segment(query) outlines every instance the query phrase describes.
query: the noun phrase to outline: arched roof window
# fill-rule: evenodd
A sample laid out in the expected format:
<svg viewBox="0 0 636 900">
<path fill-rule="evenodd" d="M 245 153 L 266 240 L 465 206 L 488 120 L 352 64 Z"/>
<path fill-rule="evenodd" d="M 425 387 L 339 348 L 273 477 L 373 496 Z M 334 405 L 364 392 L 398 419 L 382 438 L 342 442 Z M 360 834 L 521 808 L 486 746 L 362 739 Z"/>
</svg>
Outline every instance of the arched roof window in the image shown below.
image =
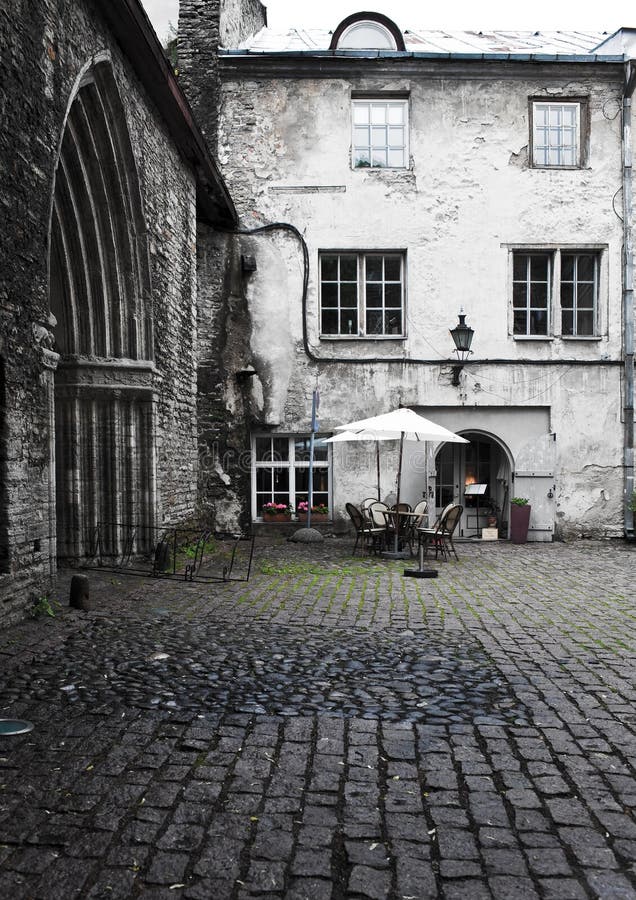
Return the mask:
<svg viewBox="0 0 636 900">
<path fill-rule="evenodd" d="M 360 12 L 347 17 L 338 26 L 334 32 L 331 40 L 330 49 L 350 49 L 354 50 L 369 49 L 401 51 L 405 50 L 404 41 L 400 30 L 395 23 L 386 16 L 376 13 Z"/>
</svg>

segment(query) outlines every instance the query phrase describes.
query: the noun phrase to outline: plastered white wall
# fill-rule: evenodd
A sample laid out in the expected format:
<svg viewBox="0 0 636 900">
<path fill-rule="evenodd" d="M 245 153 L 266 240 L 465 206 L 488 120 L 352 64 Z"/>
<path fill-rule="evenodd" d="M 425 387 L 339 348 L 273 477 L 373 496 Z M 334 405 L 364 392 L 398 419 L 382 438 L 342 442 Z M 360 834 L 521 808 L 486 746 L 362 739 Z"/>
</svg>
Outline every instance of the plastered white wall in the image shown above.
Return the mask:
<svg viewBox="0 0 636 900">
<path fill-rule="evenodd" d="M 511 78 L 495 78 L 469 74 L 433 77 L 234 79 L 224 85 L 218 157 L 244 220 L 291 222 L 304 234 L 310 255 L 306 326 L 310 351 L 318 358 L 337 357 L 340 362 L 315 362 L 303 350 L 299 246 L 286 241 L 259 274 L 252 284 L 254 317 L 280 336 L 280 371 L 271 390 L 277 404 L 284 394 L 278 430 L 289 433 L 308 430 L 308 396 L 319 377 L 322 430 L 402 405 L 415 405 L 435 420 L 434 409 L 456 410 L 447 426 L 460 431 L 471 421 L 508 443 L 514 458 L 528 440 L 541 438 L 531 410 L 547 408 L 551 432 L 556 433 L 554 526 L 558 535 L 622 535 L 622 478 L 621 367 L 604 361 L 621 361 L 621 156 L 620 83 L 617 70 L 579 66 L 542 67 L 534 63 L 527 78 L 517 65 Z M 511 333 L 510 252 L 518 245 L 592 247 L 602 250 L 598 340 L 514 340 Z M 324 250 L 405 250 L 407 262 L 406 340 L 320 340 L 317 257 Z M 352 91 L 406 92 L 410 99 L 410 170 L 351 170 L 350 100 Z M 589 97 L 590 131 L 587 167 L 579 170 L 538 170 L 528 166 L 529 97 Z M 348 502 L 375 492 L 375 455 L 334 448 L 333 502 L 337 513 Z M 460 388 L 450 385 L 453 344 L 449 334 L 461 306 L 475 331 L 473 361 L 462 371 Z M 561 365 L 564 360 L 588 361 L 599 365 Z M 526 366 L 524 359 L 552 364 Z M 387 476 L 392 454 L 386 451 Z M 488 363 L 499 358 L 515 364 Z"/>
</svg>

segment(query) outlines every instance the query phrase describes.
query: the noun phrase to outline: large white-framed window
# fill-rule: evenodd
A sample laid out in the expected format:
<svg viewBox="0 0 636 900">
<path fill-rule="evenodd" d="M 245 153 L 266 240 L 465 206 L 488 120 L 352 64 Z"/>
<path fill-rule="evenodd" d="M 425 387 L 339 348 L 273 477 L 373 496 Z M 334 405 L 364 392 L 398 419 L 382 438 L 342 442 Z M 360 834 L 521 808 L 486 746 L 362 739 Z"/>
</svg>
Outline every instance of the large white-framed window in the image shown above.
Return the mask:
<svg viewBox="0 0 636 900">
<path fill-rule="evenodd" d="M 584 112 L 586 108 L 582 100 L 557 101 L 536 99 L 531 101 L 532 166 L 539 168 L 578 168 L 583 165 L 584 135 Z"/>
<path fill-rule="evenodd" d="M 368 168 L 408 168 L 409 162 L 408 129 L 408 100 L 404 98 L 384 99 L 378 98 L 357 98 L 352 100 L 352 165 L 353 169 Z"/>
<path fill-rule="evenodd" d="M 598 252 L 577 252 L 561 251 L 560 266 L 561 335 L 565 337 L 586 337 L 598 335 L 600 257 Z"/>
<path fill-rule="evenodd" d="M 512 333 L 515 338 L 547 338 L 554 336 L 565 338 L 597 338 L 600 334 L 600 297 L 603 250 L 595 248 L 554 247 L 549 249 L 512 249 Z"/>
<path fill-rule="evenodd" d="M 550 317 L 552 280 L 552 252 L 523 252 L 515 251 L 513 255 L 513 332 L 515 336 L 549 336 L 551 324 Z"/>
<path fill-rule="evenodd" d="M 324 337 L 369 338 L 404 338 L 405 258 L 404 252 L 324 251 L 319 254 L 320 288 L 320 334 Z"/>
<path fill-rule="evenodd" d="M 254 519 L 262 517 L 262 507 L 269 502 L 284 504 L 296 510 L 300 502 L 308 500 L 310 463 L 310 435 L 253 434 L 252 439 L 252 515 Z M 331 486 L 330 461 L 330 445 L 325 442 L 325 438 L 316 434 L 314 442 L 313 469 L 313 502 L 315 506 L 322 505 L 330 507 Z"/>
</svg>

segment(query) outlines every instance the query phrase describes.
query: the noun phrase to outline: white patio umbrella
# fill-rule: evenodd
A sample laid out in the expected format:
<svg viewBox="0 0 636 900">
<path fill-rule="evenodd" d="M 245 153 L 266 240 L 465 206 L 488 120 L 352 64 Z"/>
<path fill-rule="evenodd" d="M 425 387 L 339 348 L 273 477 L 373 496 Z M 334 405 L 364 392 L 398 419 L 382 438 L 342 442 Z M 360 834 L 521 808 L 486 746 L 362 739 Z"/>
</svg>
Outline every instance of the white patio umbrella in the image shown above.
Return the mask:
<svg viewBox="0 0 636 900">
<path fill-rule="evenodd" d="M 336 427 L 336 431 L 340 432 L 344 431 L 359 434 L 374 435 L 377 440 L 387 439 L 387 435 L 400 440 L 399 462 L 398 467 L 396 508 L 400 502 L 400 495 L 404 441 L 421 442 L 433 441 L 438 442 L 446 442 L 469 443 L 466 439 L 456 434 L 407 408 L 401 408 L 390 412 Z M 395 532 L 395 548 L 396 554 L 398 547 L 398 528 Z"/>
<path fill-rule="evenodd" d="M 380 457 L 379 442 L 385 440 L 400 440 L 400 432 L 386 433 L 359 431 L 361 432 L 342 431 L 337 434 L 327 439 L 324 443 L 359 442 L 376 442 L 376 448 L 377 489 L 378 499 L 381 499 L 380 468 Z"/>
</svg>

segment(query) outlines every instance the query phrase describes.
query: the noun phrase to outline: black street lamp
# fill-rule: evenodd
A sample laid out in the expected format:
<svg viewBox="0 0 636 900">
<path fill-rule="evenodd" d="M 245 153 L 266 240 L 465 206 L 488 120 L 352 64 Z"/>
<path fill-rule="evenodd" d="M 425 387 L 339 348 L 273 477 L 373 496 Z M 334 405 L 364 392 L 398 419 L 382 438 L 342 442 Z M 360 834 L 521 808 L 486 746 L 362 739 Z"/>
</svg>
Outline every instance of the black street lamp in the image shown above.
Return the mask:
<svg viewBox="0 0 636 900">
<path fill-rule="evenodd" d="M 453 373 L 452 384 L 459 387 L 459 376 L 463 368 L 463 364 L 467 358 L 473 351 L 470 349 L 474 333 L 473 329 L 465 323 L 466 315 L 460 312 L 458 315 L 459 322 L 450 332 L 455 345 L 455 350 L 460 364 L 453 366 Z"/>
</svg>

